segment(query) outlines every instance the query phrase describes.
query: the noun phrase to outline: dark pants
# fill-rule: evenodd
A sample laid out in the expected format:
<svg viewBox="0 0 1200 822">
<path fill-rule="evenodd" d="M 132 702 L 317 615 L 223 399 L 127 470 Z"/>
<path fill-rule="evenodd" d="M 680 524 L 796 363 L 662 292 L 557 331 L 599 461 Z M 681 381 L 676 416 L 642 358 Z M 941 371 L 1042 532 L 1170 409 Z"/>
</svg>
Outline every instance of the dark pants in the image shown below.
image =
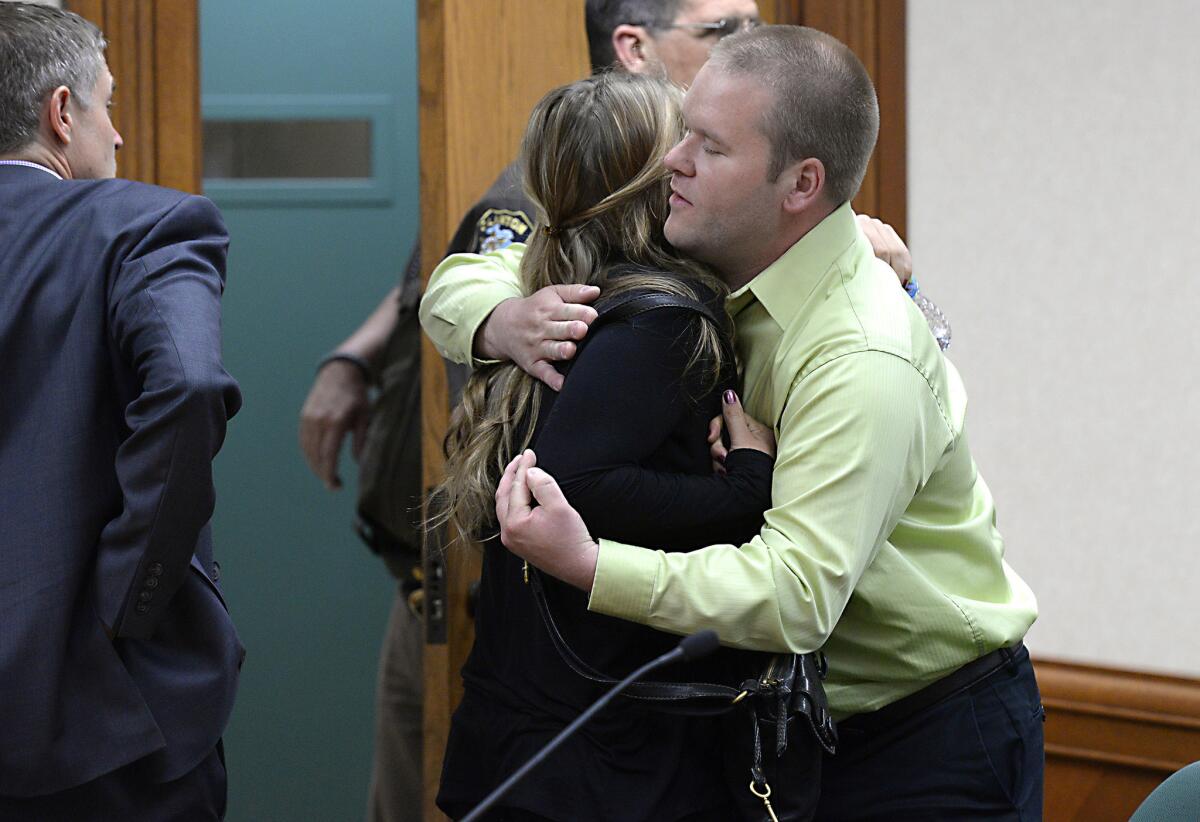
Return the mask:
<svg viewBox="0 0 1200 822">
<path fill-rule="evenodd" d="M 227 794 L 226 773 L 222 746 L 219 742 L 217 747 L 193 770 L 176 780 L 165 783 L 153 783 L 146 780 L 138 761 L 82 785 L 50 795 L 30 798 L 0 797 L 0 822 L 111 822 L 115 820 L 166 822 L 212 822 L 224 819 Z"/>
<path fill-rule="evenodd" d="M 377 679 L 374 758 L 369 793 L 367 822 L 410 822 L 422 817 L 422 754 L 423 750 L 422 703 L 423 681 L 422 677 L 423 623 L 409 606 L 407 595 L 398 589 L 383 642 Z"/>
<path fill-rule="evenodd" d="M 841 820 L 1038 820 L 1042 819 L 1044 754 L 1043 733 L 1044 714 L 1029 654 L 1022 646 L 1009 661 L 977 684 L 887 728 L 874 727 L 870 714 L 840 722 L 838 754 L 825 760 L 817 820 L 835 822 Z"/>
</svg>

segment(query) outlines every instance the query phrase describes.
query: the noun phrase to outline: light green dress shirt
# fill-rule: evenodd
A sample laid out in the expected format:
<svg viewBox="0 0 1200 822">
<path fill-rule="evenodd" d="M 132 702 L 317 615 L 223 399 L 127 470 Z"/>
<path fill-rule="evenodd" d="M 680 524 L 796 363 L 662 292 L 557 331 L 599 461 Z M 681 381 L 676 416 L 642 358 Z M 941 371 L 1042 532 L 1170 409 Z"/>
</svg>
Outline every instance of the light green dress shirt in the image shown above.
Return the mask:
<svg viewBox="0 0 1200 822">
<path fill-rule="evenodd" d="M 602 540 L 589 608 L 681 635 L 712 627 L 727 645 L 760 650 L 804 652 L 823 648 L 831 664 L 825 686 L 836 717 L 878 709 L 929 684 L 979 656 L 1021 639 L 1037 616 L 1036 600 L 1028 587 L 1005 562 L 992 498 L 971 457 L 965 433 L 966 394 L 956 370 L 944 357 L 921 314 L 859 231 L 847 204 L 838 209 L 729 300 L 744 368 L 744 404 L 750 414 L 773 425 L 779 448 L 773 477 L 772 504 L 760 534 L 744 545 L 716 545 L 688 553 L 668 553 Z M 506 257 L 452 257 L 439 267 L 422 307 L 422 322 L 441 351 L 460 361 L 468 361 L 475 331 L 499 300 L 520 294 L 513 268 L 523 251 L 513 248 Z"/>
</svg>

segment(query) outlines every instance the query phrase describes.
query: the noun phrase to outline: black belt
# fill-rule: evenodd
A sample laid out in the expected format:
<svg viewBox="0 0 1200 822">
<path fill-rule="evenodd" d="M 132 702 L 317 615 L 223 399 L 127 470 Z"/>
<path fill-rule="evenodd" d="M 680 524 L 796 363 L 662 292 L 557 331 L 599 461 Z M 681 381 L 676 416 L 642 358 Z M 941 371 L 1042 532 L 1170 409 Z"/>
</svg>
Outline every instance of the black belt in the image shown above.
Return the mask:
<svg viewBox="0 0 1200 822">
<path fill-rule="evenodd" d="M 1006 666 L 1014 666 L 1029 657 L 1023 642 L 1019 641 L 1010 647 L 1001 648 L 964 665 L 943 678 L 908 696 L 875 711 L 854 715 L 838 722 L 839 731 L 846 730 L 863 732 L 869 734 L 889 729 L 933 706 L 980 683 Z"/>
</svg>

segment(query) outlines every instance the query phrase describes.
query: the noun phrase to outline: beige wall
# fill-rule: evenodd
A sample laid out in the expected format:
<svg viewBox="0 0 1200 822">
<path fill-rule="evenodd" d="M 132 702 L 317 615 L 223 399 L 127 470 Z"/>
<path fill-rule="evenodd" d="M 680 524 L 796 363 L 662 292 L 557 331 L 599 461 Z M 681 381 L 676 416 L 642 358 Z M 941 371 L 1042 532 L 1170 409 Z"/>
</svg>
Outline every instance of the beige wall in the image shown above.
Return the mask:
<svg viewBox="0 0 1200 822">
<path fill-rule="evenodd" d="M 949 354 L 963 373 L 972 399 L 970 425 L 976 458 L 997 499 L 1010 561 L 1037 591 L 1042 614 L 1028 641 L 1035 654 L 1200 676 L 1200 491 L 1200 361 L 1200 93 L 1199 4 L 1188 0 L 1013 0 L 991 3 L 950 0 L 909 0 L 909 232 L 920 279 L 950 317 L 956 334 Z"/>
</svg>

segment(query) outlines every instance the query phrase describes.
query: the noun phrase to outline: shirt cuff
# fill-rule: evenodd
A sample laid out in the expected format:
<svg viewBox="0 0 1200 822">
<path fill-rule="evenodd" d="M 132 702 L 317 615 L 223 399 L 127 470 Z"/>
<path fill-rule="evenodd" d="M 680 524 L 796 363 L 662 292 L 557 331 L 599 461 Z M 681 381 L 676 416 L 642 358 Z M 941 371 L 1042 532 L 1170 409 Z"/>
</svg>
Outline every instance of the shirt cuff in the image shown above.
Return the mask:
<svg viewBox="0 0 1200 822">
<path fill-rule="evenodd" d="M 649 616 L 656 581 L 659 569 L 659 553 L 645 548 L 631 546 L 605 539 L 600 539 L 596 570 L 588 606 L 592 611 L 637 622 L 644 622 Z"/>
<path fill-rule="evenodd" d="M 440 311 L 436 306 L 431 312 L 430 322 L 426 323 L 431 339 L 442 349 L 441 353 L 454 362 L 477 365 L 495 361 L 475 359 L 473 355 L 475 337 L 480 328 L 498 305 L 505 300 L 521 295 L 505 284 L 497 283 L 492 285 L 475 285 L 468 299 L 451 301 L 447 311 Z"/>
</svg>

